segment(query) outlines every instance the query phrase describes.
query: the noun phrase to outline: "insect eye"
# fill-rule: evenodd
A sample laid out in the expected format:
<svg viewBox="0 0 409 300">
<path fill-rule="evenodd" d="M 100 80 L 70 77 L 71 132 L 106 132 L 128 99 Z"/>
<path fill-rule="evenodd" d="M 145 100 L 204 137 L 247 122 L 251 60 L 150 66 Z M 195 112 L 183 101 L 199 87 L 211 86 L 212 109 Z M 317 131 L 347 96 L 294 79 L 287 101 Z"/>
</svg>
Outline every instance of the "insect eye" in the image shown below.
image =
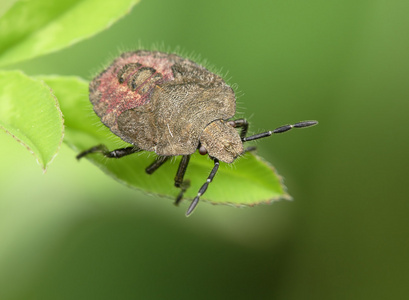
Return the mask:
<svg viewBox="0 0 409 300">
<path fill-rule="evenodd" d="M 234 121 L 228 121 L 227 124 L 233 127 L 236 127 L 236 125 Z"/>
<path fill-rule="evenodd" d="M 205 147 L 201 145 L 199 148 L 199 153 L 202 155 L 206 155 L 208 153 Z"/>
</svg>

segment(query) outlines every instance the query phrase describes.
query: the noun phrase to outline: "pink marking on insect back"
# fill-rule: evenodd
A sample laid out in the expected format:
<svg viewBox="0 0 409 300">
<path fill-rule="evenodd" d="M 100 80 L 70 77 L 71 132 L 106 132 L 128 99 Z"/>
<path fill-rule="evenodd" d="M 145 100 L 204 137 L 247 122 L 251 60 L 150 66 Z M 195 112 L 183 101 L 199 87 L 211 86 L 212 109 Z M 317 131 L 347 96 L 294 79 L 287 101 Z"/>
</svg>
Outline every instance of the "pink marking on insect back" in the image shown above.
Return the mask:
<svg viewBox="0 0 409 300">
<path fill-rule="evenodd" d="M 162 76 L 161 83 L 173 80 L 174 79 L 171 67 L 173 66 L 174 62 L 164 58 L 157 58 L 150 55 L 144 56 L 135 55 L 125 58 L 120 57 L 99 78 L 100 83 L 98 87 L 98 90 L 101 96 L 99 101 L 108 105 L 102 119 L 113 120 L 115 124 L 118 118 L 124 111 L 144 105 L 150 101 L 150 96 L 154 86 L 146 93 L 141 96 L 138 92 L 139 88 L 135 91 L 133 91 L 128 87 L 127 82 L 130 77 L 140 69 L 138 68 L 132 75 L 128 76 L 126 81 L 123 84 L 119 83 L 117 76 L 118 70 L 122 69 L 125 65 L 132 63 L 137 63 L 142 64 L 140 68 L 145 67 L 155 68 L 156 72 L 146 80 L 144 84 L 153 77 L 156 73 L 160 73 Z"/>
</svg>

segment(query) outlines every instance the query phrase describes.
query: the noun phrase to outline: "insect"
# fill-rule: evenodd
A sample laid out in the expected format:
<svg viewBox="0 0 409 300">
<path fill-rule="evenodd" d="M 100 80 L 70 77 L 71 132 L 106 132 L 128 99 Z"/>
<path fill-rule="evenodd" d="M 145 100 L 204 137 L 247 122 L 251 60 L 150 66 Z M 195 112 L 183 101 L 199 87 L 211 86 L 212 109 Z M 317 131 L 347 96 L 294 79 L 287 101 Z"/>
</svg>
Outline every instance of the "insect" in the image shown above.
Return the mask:
<svg viewBox="0 0 409 300">
<path fill-rule="evenodd" d="M 92 80 L 89 86 L 89 97 L 95 111 L 105 125 L 115 134 L 132 146 L 109 151 L 105 145 L 98 145 L 78 154 L 77 159 L 98 152 L 109 158 L 119 158 L 141 151 L 154 151 L 159 157 L 146 168 L 146 173 L 151 174 L 173 156 L 182 156 L 174 181 L 175 186 L 181 189 L 174 203 L 178 204 L 182 199 L 184 193 L 190 185 L 190 181 L 183 179 L 191 156 L 197 149 L 200 154 L 210 156 L 214 163 L 212 170 L 186 212 L 187 216 L 191 214 L 217 173 L 220 162 L 231 163 L 240 156 L 249 151 L 254 150 L 254 147 L 244 148 L 243 143 L 288 131 L 293 128 L 303 128 L 317 124 L 317 121 L 305 121 L 290 125 L 285 125 L 272 130 L 247 137 L 249 123 L 244 119 L 232 119 L 235 114 L 236 104 L 234 91 L 222 78 L 192 61 L 173 54 L 156 51 L 139 50 L 135 52 L 126 52 L 113 61 L 111 65 Z M 240 128 L 240 132 L 235 128 Z"/>
</svg>

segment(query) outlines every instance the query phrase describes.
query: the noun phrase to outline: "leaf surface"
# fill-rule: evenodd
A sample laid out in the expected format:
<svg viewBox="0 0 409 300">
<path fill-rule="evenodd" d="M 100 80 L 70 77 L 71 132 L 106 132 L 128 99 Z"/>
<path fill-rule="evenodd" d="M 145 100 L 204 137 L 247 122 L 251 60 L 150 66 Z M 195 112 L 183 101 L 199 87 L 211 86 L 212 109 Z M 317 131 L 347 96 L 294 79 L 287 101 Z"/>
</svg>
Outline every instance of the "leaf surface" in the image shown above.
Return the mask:
<svg viewBox="0 0 409 300">
<path fill-rule="evenodd" d="M 66 0 L 52 1 L 46 0 L 24 1 L 21 0 L 11 4 L 11 7 L 0 17 L 0 66 L 7 65 L 56 51 L 76 43 L 97 33 L 110 26 L 116 21 L 130 10 L 140 0 Z"/>
<path fill-rule="evenodd" d="M 18 71 L 0 71 L 0 84 L 1 88 L 0 97 L 0 127 L 27 148 L 36 157 L 38 162 L 44 170 L 56 154 L 61 144 L 63 137 L 63 121 L 57 100 L 48 86 L 43 81 L 31 78 Z"/>
</svg>

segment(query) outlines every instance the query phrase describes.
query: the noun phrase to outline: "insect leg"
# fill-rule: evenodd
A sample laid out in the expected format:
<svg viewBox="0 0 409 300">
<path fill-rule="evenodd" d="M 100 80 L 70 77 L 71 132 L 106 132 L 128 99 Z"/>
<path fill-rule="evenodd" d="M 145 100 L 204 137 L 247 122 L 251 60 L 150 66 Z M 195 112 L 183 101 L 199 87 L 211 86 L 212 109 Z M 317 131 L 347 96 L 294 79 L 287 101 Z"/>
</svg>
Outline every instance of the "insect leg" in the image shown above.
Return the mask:
<svg viewBox="0 0 409 300">
<path fill-rule="evenodd" d="M 263 133 L 256 134 L 248 137 L 243 137 L 241 138 L 243 142 L 251 141 L 254 140 L 270 136 L 273 134 L 281 133 L 285 132 L 294 128 L 302 128 L 316 125 L 319 122 L 315 121 L 304 121 L 291 125 L 287 125 L 281 126 L 277 128 L 272 131 L 268 131 Z"/>
<path fill-rule="evenodd" d="M 245 119 L 238 119 L 236 120 L 227 121 L 229 122 L 227 123 L 236 128 L 242 128 L 240 135 L 240 136 L 242 139 L 245 138 L 246 135 L 248 130 L 249 124 L 247 120 Z"/>
<path fill-rule="evenodd" d="M 171 156 L 159 156 L 157 160 L 156 160 L 150 165 L 145 169 L 146 173 L 151 174 L 154 172 L 167 161 L 170 157 Z"/>
<path fill-rule="evenodd" d="M 105 145 L 101 144 L 91 148 L 80 153 L 75 158 L 80 159 L 85 156 L 92 153 L 102 153 L 105 157 L 112 158 L 118 158 L 138 152 L 142 151 L 143 150 L 139 148 L 134 146 L 132 147 L 128 147 L 116 149 L 112 151 L 109 151 L 107 147 Z"/>
<path fill-rule="evenodd" d="M 175 178 L 175 185 L 176 187 L 180 187 L 183 181 L 184 176 L 190 159 L 190 155 L 183 155 L 178 168 Z"/>
<path fill-rule="evenodd" d="M 206 181 L 199 190 L 197 195 L 191 203 L 186 213 L 186 216 L 189 216 L 193 211 L 197 205 L 201 196 L 204 194 L 207 189 L 209 184 L 213 179 L 216 174 L 220 164 L 218 159 L 214 158 L 213 157 L 214 162 L 214 166 L 208 177 Z"/>
<path fill-rule="evenodd" d="M 247 147 L 246 150 L 245 148 L 242 154 L 246 154 L 245 153 L 254 151 L 258 148 L 254 146 L 249 146 L 251 147 Z"/>
<path fill-rule="evenodd" d="M 182 189 L 181 190 L 175 201 L 175 205 L 178 205 L 181 200 L 182 200 L 184 192 L 189 188 L 190 184 L 190 180 L 183 180 L 190 159 L 190 155 L 183 155 L 181 160 L 174 180 L 175 180 L 175 186 Z"/>
<path fill-rule="evenodd" d="M 180 202 L 183 198 L 183 196 L 186 191 L 190 186 L 190 180 L 188 179 L 186 180 L 184 180 L 180 186 L 181 191 L 180 192 L 176 198 L 174 203 L 177 207 L 178 206 Z"/>
</svg>

